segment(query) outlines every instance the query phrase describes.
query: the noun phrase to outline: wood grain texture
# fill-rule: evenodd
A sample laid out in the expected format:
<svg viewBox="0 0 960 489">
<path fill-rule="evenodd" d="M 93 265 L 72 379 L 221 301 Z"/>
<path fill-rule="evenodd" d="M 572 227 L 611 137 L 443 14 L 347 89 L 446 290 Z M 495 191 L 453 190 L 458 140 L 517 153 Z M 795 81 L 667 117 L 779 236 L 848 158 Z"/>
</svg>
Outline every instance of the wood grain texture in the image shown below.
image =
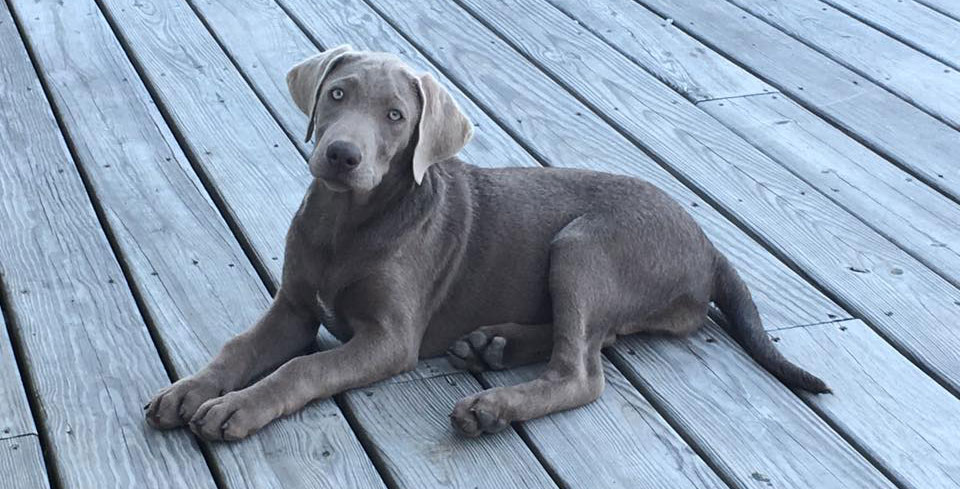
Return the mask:
<svg viewBox="0 0 960 489">
<path fill-rule="evenodd" d="M 711 323 L 687 339 L 636 335 L 623 338 L 611 349 L 611 356 L 628 378 L 642 390 L 659 410 L 672 420 L 736 487 L 745 488 L 867 488 L 895 487 L 791 392 L 755 364 L 719 327 Z M 817 375 L 828 374 L 815 367 L 810 369 Z"/>
<path fill-rule="evenodd" d="M 787 98 L 768 95 L 704 101 L 697 106 L 715 117 L 738 134 L 905 249 L 956 285 L 960 285 L 960 257 L 955 249 L 960 245 L 960 208 L 948 199 L 886 161 Z M 586 2 L 550 0 L 560 4 L 565 10 L 647 70 L 657 74 L 658 65 L 643 55 L 667 45 L 670 51 L 702 53 L 690 61 L 720 56 L 671 25 L 657 30 L 651 28 L 663 20 L 631 0 L 609 0 Z M 604 25 L 615 22 L 648 27 L 646 36 L 630 36 L 626 31 L 603 29 Z M 683 72 L 699 78 L 690 82 L 713 85 L 714 81 L 707 72 L 691 69 Z M 672 72 L 662 71 L 659 78 L 670 77 Z M 675 81 L 674 85 L 684 84 L 685 77 Z M 742 71 L 741 76 L 753 78 L 751 74 Z M 752 0 L 747 3 L 766 4 Z"/>
<path fill-rule="evenodd" d="M 473 377 L 465 373 L 419 378 L 413 381 L 401 382 L 389 381 L 349 392 L 345 397 L 346 403 L 358 418 L 375 418 L 380 421 L 365 426 L 367 436 L 371 438 L 374 451 L 385 467 L 391 481 L 398 487 L 419 488 L 556 488 L 554 483 L 514 430 L 510 429 L 478 439 L 465 439 L 450 428 L 449 412 L 452 406 L 460 398 L 483 389 Z"/>
<path fill-rule="evenodd" d="M 881 233 L 891 241 L 922 261 L 956 286 L 960 283 L 960 206 L 881 158 L 787 98 L 764 95 L 760 96 L 706 102 L 698 105 L 744 138 Z"/>
<path fill-rule="evenodd" d="M 341 8 L 330 11 L 321 11 L 316 8 L 297 9 L 302 24 L 311 30 L 309 38 L 273 0 L 191 0 L 194 5 L 225 49 L 238 64 L 248 80 L 304 154 L 309 154 L 313 146 L 303 142 L 307 119 L 293 103 L 285 84 L 285 74 L 295 63 L 328 47 L 349 43 L 355 48 L 393 52 L 407 59 L 417 69 L 430 71 L 443 85 L 451 88 L 451 93 L 476 127 L 474 136 L 462 153 L 462 157 L 489 166 L 532 166 L 538 163 L 518 145 L 478 107 L 451 84 L 413 49 L 390 36 L 363 36 L 364 24 L 376 23 L 369 15 L 365 18 L 356 10 Z M 323 17 L 322 23 L 342 23 L 343 35 L 324 29 L 316 29 L 314 15 Z"/>
<path fill-rule="evenodd" d="M 859 75 L 727 2 L 702 2 L 698 0 L 637 0 L 663 17 L 670 17 L 676 26 L 753 72 L 818 115 L 832 122 L 856 137 L 869 147 L 920 176 L 926 183 L 960 201 L 960 165 L 956 164 L 956 156 L 960 150 L 960 133 Z"/>
<path fill-rule="evenodd" d="M 925 53 L 950 65 L 955 69 L 960 70 L 960 22 L 937 12 L 913 0 L 822 0 L 843 10 L 853 17 L 874 27 L 895 38 L 899 39 Z"/>
<path fill-rule="evenodd" d="M 705 113 L 683 99 L 674 105 L 675 93 L 561 13 L 536 7 L 536 2 L 485 3 L 478 0 L 466 0 L 471 9 L 555 77 L 638 140 L 666 164 L 704 192 L 768 244 L 881 329 L 883 333 L 938 376 L 960 389 L 960 332 L 953 325 L 960 308 L 956 301 L 960 292 L 956 288 Z M 513 50 L 493 48 L 494 35 L 479 27 L 469 33 L 489 47 L 485 53 L 499 65 L 523 62 Z M 460 31 L 470 19 L 458 20 Z M 522 86 L 534 83 L 532 73 Z M 448 7 L 447 16 L 458 15 Z"/>
<path fill-rule="evenodd" d="M 538 449 L 542 458 L 564 487 L 598 488 L 635 488 L 640 480 L 644 488 L 675 489 L 723 488 L 727 487 L 705 463 L 680 437 L 654 408 L 608 360 L 604 359 L 605 389 L 599 399 L 583 407 L 520 423 L 519 428 Z M 543 364 L 516 369 L 483 373 L 482 377 L 492 385 L 499 386 L 515 384 L 535 378 L 543 368 Z"/>
<path fill-rule="evenodd" d="M 779 337 L 778 347 L 786 356 L 817 371 L 833 390 L 833 395 L 821 396 L 802 394 L 814 408 L 832 421 L 833 425 L 876 461 L 903 487 L 918 489 L 948 489 L 960 486 L 960 441 L 955 430 L 960 424 L 960 401 L 910 363 L 858 319 L 836 323 L 789 329 L 772 333 Z"/>
<path fill-rule="evenodd" d="M 685 205 L 687 210 L 703 227 L 712 240 L 736 265 L 750 286 L 766 325 L 808 324 L 846 317 L 846 313 L 831 303 L 668 173 L 608 126 L 595 114 L 518 56 L 498 56 L 490 54 L 510 49 L 471 19 L 462 23 L 442 20 L 439 13 L 420 15 L 420 10 L 438 9 L 445 15 L 459 12 L 454 6 L 429 3 L 428 7 L 413 9 L 401 8 L 393 2 L 376 2 L 377 6 L 430 56 L 442 65 L 446 73 L 482 104 L 497 114 L 501 123 L 552 166 L 583 168 L 628 174 L 648 180 Z M 671 102 L 681 103 L 682 97 L 677 96 Z M 458 19 L 467 14 L 460 11 Z"/>
<path fill-rule="evenodd" d="M 0 315 L 0 439 L 15 437 L 30 434 L 37 434 L 36 428 L 27 398 L 19 369 L 14 356 L 11 340 L 3 317 Z"/>
<path fill-rule="evenodd" d="M 917 0 L 917 2 L 923 5 L 955 20 L 960 21 L 960 3 L 955 0 Z"/>
<path fill-rule="evenodd" d="M 255 251 L 258 260 L 275 278 L 280 276 L 285 233 L 311 179 L 303 157 L 259 100 L 185 1 L 171 0 L 144 2 L 137 0 L 103 0 L 100 5 L 144 79 L 156 94 L 158 103 L 170 118 L 185 145 L 185 149 L 215 189 L 215 198 L 223 202 L 229 218 L 242 224 L 244 237 Z"/>
<path fill-rule="evenodd" d="M 960 76 L 950 67 L 866 25 L 842 12 L 819 1 L 793 0 L 730 0 L 736 4 L 783 31 L 817 49 L 839 63 L 893 92 L 929 113 L 935 115 L 956 128 L 960 127 Z M 956 36 L 960 39 L 960 23 Z"/>
<path fill-rule="evenodd" d="M 192 438 L 184 432 L 160 433 L 145 426 L 142 413 L 144 393 L 161 388 L 170 382 L 121 270 L 104 235 L 5 3 L 0 8 L 0 108 L 0 195 L 0 223 L 0 271 L 6 291 L 9 319 L 17 328 L 38 411 L 61 487 L 181 487 L 214 488 L 214 481 L 203 458 Z"/>
<path fill-rule="evenodd" d="M 8 439 L 0 439 L 0 487 L 15 489 L 48 489 L 50 485 L 42 455 L 40 444 L 37 435 L 27 435 Z"/>
<path fill-rule="evenodd" d="M 694 102 L 764 93 L 775 93 L 775 89 L 728 60 L 695 41 L 676 27 L 630 0 L 548 0 L 551 4 L 577 20 L 586 28 L 609 42 L 662 81 Z"/>
<path fill-rule="evenodd" d="M 229 338 L 253 324 L 269 304 L 269 295 L 200 182 L 94 2 L 21 2 L 15 2 L 31 45 L 90 184 L 108 222 L 136 288 L 179 378 L 201 369 Z M 332 401 L 325 400 L 241 443 L 213 444 L 211 450 L 228 487 L 382 487 L 382 482 L 353 432 Z M 154 393 L 143 390 L 140 406 Z M 318 457 L 324 450 L 336 456 Z"/>
</svg>

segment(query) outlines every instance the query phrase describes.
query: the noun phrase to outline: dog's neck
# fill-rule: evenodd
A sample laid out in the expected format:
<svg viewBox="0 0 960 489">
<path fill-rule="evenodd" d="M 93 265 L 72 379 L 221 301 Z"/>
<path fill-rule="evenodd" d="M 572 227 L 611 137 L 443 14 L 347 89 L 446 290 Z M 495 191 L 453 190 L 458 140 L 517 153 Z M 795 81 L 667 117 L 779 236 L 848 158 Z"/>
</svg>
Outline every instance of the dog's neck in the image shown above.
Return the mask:
<svg viewBox="0 0 960 489">
<path fill-rule="evenodd" d="M 359 192 L 351 190 L 338 192 L 330 189 L 319 180 L 313 180 L 298 214 L 303 223 L 309 223 L 311 242 L 334 249 L 358 240 L 376 239 L 385 241 L 394 237 L 403 230 L 416 226 L 416 221 L 428 220 L 444 182 L 437 178 L 426 178 L 419 187 L 408 172 L 389 172 L 379 186 L 368 192 Z"/>
</svg>

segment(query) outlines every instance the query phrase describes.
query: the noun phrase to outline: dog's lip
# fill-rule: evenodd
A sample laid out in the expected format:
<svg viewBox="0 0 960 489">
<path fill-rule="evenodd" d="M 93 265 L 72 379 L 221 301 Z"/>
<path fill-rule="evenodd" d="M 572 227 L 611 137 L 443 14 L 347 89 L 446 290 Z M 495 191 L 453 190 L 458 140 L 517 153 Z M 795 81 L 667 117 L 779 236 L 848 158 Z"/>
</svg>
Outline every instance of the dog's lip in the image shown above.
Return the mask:
<svg viewBox="0 0 960 489">
<path fill-rule="evenodd" d="M 317 179 L 322 183 L 330 190 L 337 192 L 343 192 L 348 191 L 350 187 L 343 182 L 328 178 L 320 177 L 318 175 Z"/>
</svg>

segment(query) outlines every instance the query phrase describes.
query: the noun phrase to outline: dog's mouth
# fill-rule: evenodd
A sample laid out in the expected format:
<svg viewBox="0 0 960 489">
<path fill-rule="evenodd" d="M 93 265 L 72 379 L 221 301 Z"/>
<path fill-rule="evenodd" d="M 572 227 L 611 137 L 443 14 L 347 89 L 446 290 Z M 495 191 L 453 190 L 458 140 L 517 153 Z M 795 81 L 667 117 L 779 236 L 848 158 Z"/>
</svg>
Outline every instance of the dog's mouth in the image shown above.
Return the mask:
<svg viewBox="0 0 960 489">
<path fill-rule="evenodd" d="M 327 177 L 319 177 L 318 175 L 317 179 L 322 183 L 330 190 L 336 192 L 344 192 L 349 190 L 351 188 L 349 186 L 341 181 Z"/>
</svg>

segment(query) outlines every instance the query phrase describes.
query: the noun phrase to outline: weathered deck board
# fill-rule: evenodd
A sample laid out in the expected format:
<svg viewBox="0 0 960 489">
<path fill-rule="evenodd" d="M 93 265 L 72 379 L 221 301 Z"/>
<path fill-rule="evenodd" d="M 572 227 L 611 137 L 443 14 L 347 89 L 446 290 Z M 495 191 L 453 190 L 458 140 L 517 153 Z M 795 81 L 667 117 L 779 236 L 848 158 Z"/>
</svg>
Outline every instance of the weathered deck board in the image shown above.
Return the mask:
<svg viewBox="0 0 960 489">
<path fill-rule="evenodd" d="M 26 435 L 14 438 L 0 439 L 0 485 L 6 488 L 48 489 L 50 485 L 43 460 L 40 443 L 36 435 Z"/>
<path fill-rule="evenodd" d="M 758 17 L 819 50 L 837 62 L 897 94 L 919 107 L 949 123 L 955 128 L 960 127 L 960 76 L 949 66 L 914 49 L 866 25 L 831 6 L 817 1 L 797 0 L 730 0 L 735 4 L 751 12 Z M 956 35 L 960 39 L 960 23 Z M 960 50 L 960 43 L 955 49 Z"/>
<path fill-rule="evenodd" d="M 6 290 L 8 318 L 17 328 L 34 393 L 50 456 L 63 487 L 181 487 L 214 488 L 214 481 L 195 443 L 187 433 L 159 434 L 142 423 L 143 392 L 158 389 L 169 382 L 154 345 L 92 207 L 5 3 L 0 5 L 0 108 L 0 185 L 4 198 L 0 202 L 0 222 L 4 222 L 0 240 L 0 270 Z"/>
<path fill-rule="evenodd" d="M 520 429 L 538 448 L 542 458 L 564 487 L 601 488 L 634 488 L 641 480 L 643 486 L 670 489 L 719 489 L 727 486 L 682 439 L 653 407 L 608 360 L 604 359 L 605 389 L 600 398 L 587 406 L 520 423 Z M 485 373 L 484 378 L 494 386 L 510 385 L 533 379 L 543 369 L 543 364 L 516 369 Z"/>
<path fill-rule="evenodd" d="M 845 11 L 850 15 L 950 65 L 956 70 L 960 70 L 960 22 L 939 13 L 912 0 L 821 0 Z"/>
<path fill-rule="evenodd" d="M 260 261 L 269 264 L 267 271 L 273 285 L 279 281 L 279 269 L 267 257 L 280 256 L 286 230 L 294 209 L 268 199 L 280 193 L 300 199 L 310 178 L 303 158 L 186 3 L 173 0 L 164 3 L 164 8 L 155 10 L 139 3 L 132 7 L 123 7 L 121 0 L 106 0 L 107 10 L 141 67 L 141 72 L 157 93 L 158 101 L 171 116 L 186 144 L 191 147 L 198 163 L 210 183 L 235 212 L 233 218 L 242 235 L 247 237 Z M 497 467 L 507 467 L 510 460 L 525 460 L 530 464 L 537 464 L 534 456 L 514 433 L 509 451 L 486 449 L 489 459 L 457 459 L 456 464 L 464 468 L 472 466 L 495 481 L 505 476 Z M 351 412 L 361 434 L 372 445 L 394 450 L 409 448 L 392 445 L 377 428 L 384 423 L 381 412 Z M 435 421 L 422 411 L 411 410 L 395 396 L 383 395 L 383 399 L 393 403 L 393 410 L 405 412 L 409 423 L 416 424 L 423 431 L 433 430 Z M 450 409 L 449 396 L 435 396 L 422 402 Z M 423 461 L 430 460 L 430 453 L 415 454 L 421 464 L 405 467 L 407 471 L 423 470 Z M 242 151 L 260 145 L 257 154 L 270 153 L 269 159 L 258 160 Z M 182 58 L 170 52 L 190 52 L 189 62 L 185 67 Z M 251 161 L 251 167 L 238 169 L 237 161 Z M 349 392 L 342 396 L 348 402 L 361 393 Z M 279 222 L 264 223 L 264 215 L 274 216 Z M 482 446 L 493 442 L 477 439 L 476 444 Z M 427 464 L 430 470 L 439 470 L 439 464 Z M 163 29 L 150 29 L 154 25 L 163 25 Z M 274 75 L 283 79 L 285 71 Z M 229 156 L 236 157 L 235 161 L 225 160 Z M 441 429 L 450 429 L 446 421 Z"/>
<path fill-rule="evenodd" d="M 787 98 L 762 96 L 705 102 L 699 106 L 731 128 L 739 135 L 775 159 L 826 195 L 876 229 L 890 240 L 922 261 L 956 286 L 960 283 L 960 206 L 881 158 Z"/>
<path fill-rule="evenodd" d="M 600 37 L 608 39 L 622 39 L 636 47 L 625 54 L 670 86 L 694 102 L 776 92 L 770 85 L 753 76 L 725 58 L 716 55 L 703 46 L 690 41 L 689 36 L 662 19 L 630 0 L 599 1 L 595 0 L 548 0 L 552 5 L 581 22 L 582 26 L 590 30 Z"/>
<path fill-rule="evenodd" d="M 711 323 L 687 339 L 650 336 L 633 336 L 622 338 L 612 350 L 615 362 L 634 384 L 639 385 L 654 405 L 684 431 L 698 448 L 715 462 L 715 467 L 738 487 L 819 488 L 874 488 L 894 486 L 788 390 L 767 373 L 760 370 L 719 327 Z"/>
<path fill-rule="evenodd" d="M 860 320 L 782 330 L 773 333 L 780 338 L 778 346 L 790 359 L 807 364 L 822 374 L 835 393 L 830 396 L 817 396 L 802 394 L 816 409 L 824 414 L 872 459 L 876 461 L 904 487 L 919 489 L 950 489 L 960 486 L 960 441 L 955 430 L 960 424 L 960 400 L 953 396 L 909 362 L 888 344 L 881 340 Z"/>
<path fill-rule="evenodd" d="M 960 21 L 960 3 L 955 0 L 917 0 L 917 2 L 923 5 L 955 20 Z"/>
<path fill-rule="evenodd" d="M 960 235 L 955 223 L 960 223 L 960 207 L 908 174 L 897 168 L 787 98 L 772 94 L 703 101 L 698 106 L 835 201 L 921 260 L 956 285 L 960 285 Z M 671 77 L 674 70 L 663 70 L 642 54 L 667 45 L 674 52 L 699 54 L 695 57 L 678 57 L 674 62 L 689 65 L 679 71 L 686 74 L 679 81 L 702 85 L 709 91 L 715 81 L 703 68 L 715 63 L 703 60 L 721 57 L 675 27 L 647 30 L 645 37 L 631 36 L 628 31 L 603 29 L 604 25 L 614 22 L 642 26 L 654 26 L 662 18 L 630 0 L 604 0 L 585 2 L 570 0 L 551 0 L 595 33 L 646 69 L 662 79 Z M 741 71 L 740 76 L 754 78 L 751 74 Z"/>
<path fill-rule="evenodd" d="M 229 338 L 251 325 L 269 305 L 269 295 L 200 182 L 94 2 L 15 2 L 30 42 L 81 163 L 148 314 L 178 377 L 187 376 L 203 367 Z M 211 449 L 228 487 L 382 487 L 382 482 L 346 421 L 330 400 L 312 405 L 292 419 L 274 425 L 243 443 L 213 444 Z M 145 403 L 154 392 L 144 391 L 140 395 Z M 319 457 L 325 451 L 336 456 Z"/>
<path fill-rule="evenodd" d="M 39 489 L 49 487 L 46 469 L 42 456 L 36 427 L 29 406 L 19 370 L 14 357 L 11 340 L 3 317 L 0 314 L 0 481 L 0 485 Z M 8 20 L 0 15 L 0 24 Z M 0 87 L 6 86 L 0 78 Z M 0 25 L 0 37 L 4 33 Z M 5 124 L 0 117 L 0 125 Z"/>
<path fill-rule="evenodd" d="M 676 26 L 755 73 L 817 114 L 831 121 L 856 137 L 869 147 L 915 173 L 927 183 L 960 201 L 960 165 L 956 165 L 956 155 L 960 149 L 960 133 L 864 78 L 727 2 L 702 2 L 698 0 L 637 0 L 662 16 L 672 18 Z"/>
<path fill-rule="evenodd" d="M 616 133 L 587 108 L 526 63 L 512 58 L 491 59 L 486 45 L 462 34 L 457 26 L 435 21 L 426 16 L 415 20 L 392 14 L 393 20 L 405 26 L 404 31 L 443 66 L 444 70 L 475 98 L 499 117 L 500 123 L 509 128 L 514 135 L 551 165 L 603 170 L 630 174 L 651 181 L 681 202 L 688 204 L 687 209 L 704 228 L 714 242 L 738 267 L 751 288 L 765 322 L 771 328 L 791 324 L 807 324 L 837 319 L 848 316 L 773 257 L 765 250 L 655 163 L 628 141 Z M 394 4 L 379 4 L 379 8 L 393 12 Z"/>
<path fill-rule="evenodd" d="M 243 237 L 256 252 L 256 260 L 275 277 L 280 277 L 285 232 L 295 211 L 299 206 L 310 179 L 303 157 L 254 94 L 187 4 L 179 0 L 165 0 L 150 4 L 133 0 L 103 0 L 100 4 L 133 61 L 157 97 L 157 102 L 175 125 L 174 132 L 181 136 L 185 152 L 201 170 L 201 177 L 211 181 L 215 200 L 222 202 L 229 219 L 243 224 Z"/>
<path fill-rule="evenodd" d="M 356 49 L 364 47 L 395 53 L 401 56 L 416 55 L 403 46 L 391 43 L 389 36 L 331 35 L 321 31 L 307 36 L 273 0 L 190 0 L 223 46 L 287 132 L 305 155 L 312 151 L 312 143 L 304 143 L 303 138 L 306 128 L 306 118 L 293 103 L 285 84 L 285 74 L 294 64 L 324 48 L 352 42 Z M 537 164 L 534 158 L 516 143 L 480 109 L 456 89 L 450 91 L 475 125 L 475 136 L 463 153 L 464 158 L 478 159 L 491 166 L 527 166 Z M 377 23 L 371 17 L 364 19 L 354 10 L 344 9 L 323 12 L 320 20 L 329 23 L 343 22 L 365 32 L 364 25 Z M 453 87 L 442 78 L 437 79 L 445 85 Z M 307 23 L 307 29 L 313 28 L 315 24 Z M 297 8 L 297 4 L 291 4 L 289 8 Z"/>
<path fill-rule="evenodd" d="M 701 102 L 698 106 L 842 206 L 879 231 L 887 238 L 908 251 L 956 285 L 960 285 L 960 252 L 953 250 L 960 249 L 960 207 L 883 159 L 787 98 L 771 94 Z M 702 59 L 721 57 L 675 27 L 649 30 L 646 36 L 630 36 L 628 31 L 602 29 L 610 22 L 619 22 L 629 25 L 654 26 L 660 17 L 630 0 L 604 0 L 585 2 L 570 0 L 551 0 L 607 42 L 661 79 L 669 78 L 675 70 L 662 70 L 642 53 L 660 51 L 661 46 L 669 46 L 670 51 L 699 53 L 698 57 L 677 59 L 675 63 L 690 63 L 680 80 L 703 85 L 709 90 L 713 82 L 711 75 L 702 71 Z M 740 76 L 755 78 L 751 74 L 741 71 Z"/>
<path fill-rule="evenodd" d="M 26 395 L 24 384 L 15 359 L 11 341 L 4 318 L 0 315 L 0 439 L 16 437 L 31 434 L 38 434 Z M 0 259 L 4 256 L 0 253 Z"/>
<path fill-rule="evenodd" d="M 535 8 L 535 2 L 486 4 L 476 0 L 465 0 L 475 12 L 558 80 L 598 109 L 741 222 L 771 246 L 872 323 L 918 361 L 960 392 L 960 333 L 953 325 L 960 308 L 954 301 L 960 291 L 735 134 L 687 101 L 672 104 L 678 95 L 591 34 L 577 35 L 578 25 L 557 11 Z M 521 63 L 516 54 L 490 45 L 488 52 L 500 66 L 512 59 L 511 64 Z M 473 35 L 492 40 L 492 35 L 472 30 Z M 583 52 L 591 52 L 591 57 L 578 56 Z"/>
<path fill-rule="evenodd" d="M 346 403 L 358 417 L 375 418 L 381 422 L 366 425 L 366 435 L 377 440 L 373 448 L 383 462 L 391 479 L 398 487 L 419 488 L 552 488 L 557 487 L 535 457 L 531 456 L 516 432 L 512 428 L 482 439 L 467 440 L 450 428 L 449 415 L 452 406 L 460 398 L 481 390 L 476 380 L 468 374 L 458 373 L 453 375 L 422 376 L 403 382 L 392 380 L 352 392 L 346 398 Z"/>
</svg>

